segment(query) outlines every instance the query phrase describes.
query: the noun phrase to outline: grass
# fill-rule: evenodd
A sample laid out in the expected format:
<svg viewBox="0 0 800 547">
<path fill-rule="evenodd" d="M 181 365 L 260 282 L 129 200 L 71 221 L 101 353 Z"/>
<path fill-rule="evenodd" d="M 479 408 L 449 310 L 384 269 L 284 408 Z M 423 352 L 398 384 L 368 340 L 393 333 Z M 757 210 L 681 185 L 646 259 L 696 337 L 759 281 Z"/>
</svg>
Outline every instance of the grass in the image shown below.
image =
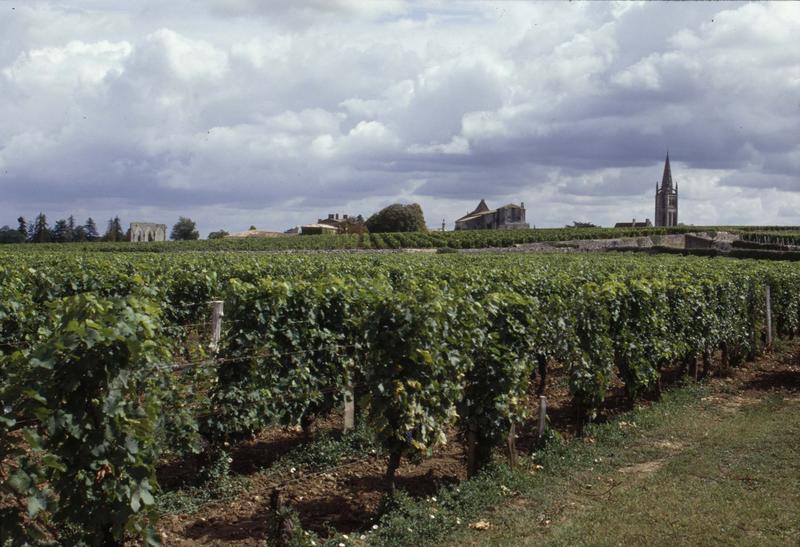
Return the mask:
<svg viewBox="0 0 800 547">
<path fill-rule="evenodd" d="M 498 465 L 477 478 L 440 491 L 436 496 L 420 501 L 402 495 L 387 506 L 376 530 L 367 533 L 362 543 L 381 545 L 576 545 L 734 544 L 797 545 L 800 539 L 800 399 L 773 393 L 758 399 L 730 395 L 691 383 L 665 393 L 662 401 L 648 407 L 640 407 L 609 423 L 590 427 L 585 438 L 564 442 L 557 439 L 513 469 Z"/>
<path fill-rule="evenodd" d="M 693 388 L 684 388 L 672 393 L 667 401 L 597 429 L 592 442 L 575 448 L 572 459 L 555 451 L 542 456 L 543 468 L 538 477 L 545 481 L 529 481 L 524 490 L 481 518 L 491 526 L 479 531 L 466 525 L 458 527 L 448 540 L 452 545 L 603 545 L 708 544 L 797 545 L 800 540 L 800 400 L 773 394 L 761 400 L 735 398 L 691 401 L 686 397 Z"/>
</svg>

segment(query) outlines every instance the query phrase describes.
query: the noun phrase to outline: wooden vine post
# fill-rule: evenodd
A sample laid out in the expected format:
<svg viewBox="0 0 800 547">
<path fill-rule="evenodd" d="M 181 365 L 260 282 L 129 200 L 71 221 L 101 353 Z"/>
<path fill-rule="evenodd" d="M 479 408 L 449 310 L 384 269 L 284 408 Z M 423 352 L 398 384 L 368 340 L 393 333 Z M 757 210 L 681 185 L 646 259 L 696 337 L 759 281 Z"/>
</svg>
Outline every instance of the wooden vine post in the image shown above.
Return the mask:
<svg viewBox="0 0 800 547">
<path fill-rule="evenodd" d="M 547 404 L 545 396 L 540 396 L 539 399 L 538 422 L 538 434 L 539 438 L 543 437 L 545 432 L 546 422 L 546 416 Z"/>
<path fill-rule="evenodd" d="M 475 475 L 477 470 L 477 432 L 473 424 L 469 424 L 467 434 L 467 465 L 468 477 L 471 477 Z"/>
<path fill-rule="evenodd" d="M 355 415 L 354 392 L 352 384 L 348 384 L 343 393 L 344 402 L 343 431 L 345 432 L 352 431 L 355 426 Z"/>
<path fill-rule="evenodd" d="M 767 348 L 771 348 L 772 344 L 772 318 L 771 295 L 771 288 L 768 283 L 765 287 L 766 315 L 766 342 Z"/>
<path fill-rule="evenodd" d="M 224 301 L 220 300 L 212 300 L 210 303 L 212 307 L 211 328 L 211 340 L 210 347 L 211 351 L 216 352 L 218 351 L 221 338 L 222 318 L 224 315 Z"/>
<path fill-rule="evenodd" d="M 517 461 L 516 438 L 515 424 L 512 420 L 510 427 L 507 439 L 509 462 L 510 467 L 512 468 L 516 467 Z"/>
</svg>

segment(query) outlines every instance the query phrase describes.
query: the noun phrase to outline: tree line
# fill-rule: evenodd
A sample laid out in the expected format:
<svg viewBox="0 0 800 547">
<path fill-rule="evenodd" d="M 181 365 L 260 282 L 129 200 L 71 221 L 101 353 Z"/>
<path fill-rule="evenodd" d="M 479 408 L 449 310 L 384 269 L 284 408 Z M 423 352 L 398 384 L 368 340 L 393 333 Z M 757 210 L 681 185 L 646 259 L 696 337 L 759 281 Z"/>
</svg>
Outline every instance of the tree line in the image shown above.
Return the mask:
<svg viewBox="0 0 800 547">
<path fill-rule="evenodd" d="M 59 219 L 51 227 L 44 213 L 39 213 L 31 223 L 23 215 L 17 219 L 18 225 L 16 229 L 12 228 L 7 225 L 0 228 L 0 243 L 16 243 L 29 242 L 33 243 L 68 242 L 86 242 L 102 240 L 119 241 L 123 240 L 125 235 L 118 217 L 109 220 L 106 232 L 102 237 L 99 233 L 96 223 L 90 216 L 82 225 L 78 223 L 72 215 L 65 219 Z"/>
<path fill-rule="evenodd" d="M 90 217 L 82 224 L 78 224 L 72 215 L 65 219 L 59 219 L 51 227 L 45 214 L 40 212 L 31 223 L 23 215 L 17 219 L 18 223 L 17 229 L 5 225 L 0 228 L 0 243 L 59 243 L 105 241 L 117 242 L 130 240 L 129 230 L 124 230 L 118 216 L 109 219 L 104 234 L 100 235 L 95 221 Z M 339 229 L 339 233 L 357 233 L 406 232 L 427 231 L 422 208 L 417 204 L 402 205 L 393 204 L 370 216 L 365 222 L 361 216 L 341 221 Z M 171 240 L 199 240 L 199 234 L 194 221 L 187 217 L 179 217 L 170 234 Z M 226 238 L 228 232 L 221 230 L 210 232 L 208 239 Z"/>
<path fill-rule="evenodd" d="M 66 219 L 59 219 L 51 227 L 44 213 L 39 213 L 31 223 L 23 215 L 17 219 L 18 225 L 16 229 L 5 225 L 0 228 L 0 243 L 60 243 L 106 241 L 117 242 L 130 240 L 130 230 L 123 230 L 120 218 L 116 216 L 108 220 L 105 231 L 101 237 L 95 221 L 90 217 L 82 224 L 78 224 L 72 214 Z M 172 240 L 182 240 L 199 239 L 199 234 L 195 222 L 186 217 L 180 217 L 178 221 L 173 227 L 170 236 Z"/>
</svg>

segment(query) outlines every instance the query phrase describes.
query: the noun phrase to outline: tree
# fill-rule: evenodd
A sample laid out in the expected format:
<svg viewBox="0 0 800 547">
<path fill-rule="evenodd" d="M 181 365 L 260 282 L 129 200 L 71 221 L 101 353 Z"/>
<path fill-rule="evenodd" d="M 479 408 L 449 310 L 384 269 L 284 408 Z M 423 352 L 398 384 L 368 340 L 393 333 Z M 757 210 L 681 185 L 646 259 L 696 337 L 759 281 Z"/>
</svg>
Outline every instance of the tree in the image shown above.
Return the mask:
<svg viewBox="0 0 800 547">
<path fill-rule="evenodd" d="M 170 237 L 173 240 L 195 240 L 199 239 L 199 233 L 194 222 L 190 218 L 181 216 L 175 225 L 173 226 Z"/>
<path fill-rule="evenodd" d="M 18 219 L 18 230 L 24 240 L 28 240 L 28 236 L 29 228 L 26 219 L 21 215 Z"/>
<path fill-rule="evenodd" d="M 67 226 L 66 237 L 65 241 L 71 242 L 76 240 L 75 236 L 76 228 L 74 216 L 70 215 L 67 220 Z"/>
<path fill-rule="evenodd" d="M 250 231 L 254 231 L 257 230 L 257 229 L 255 225 L 251 225 L 249 229 Z"/>
<path fill-rule="evenodd" d="M 370 233 L 393 232 L 414 232 L 418 231 L 423 232 L 427 230 L 422 209 L 418 203 L 407 205 L 393 204 L 385 208 L 369 217 L 366 222 L 366 226 Z"/>
<path fill-rule="evenodd" d="M 222 239 L 229 235 L 228 231 L 223 230 L 220 230 L 209 233 L 208 238 L 209 240 L 216 239 Z"/>
<path fill-rule="evenodd" d="M 44 243 L 49 242 L 51 238 L 49 226 L 48 226 L 45 214 L 40 212 L 37 216 L 31 229 L 31 241 L 35 243 Z"/>
<path fill-rule="evenodd" d="M 79 225 L 75 227 L 73 234 L 73 242 L 84 242 L 88 241 L 87 230 L 85 226 Z"/>
<path fill-rule="evenodd" d="M 88 241 L 95 241 L 99 238 L 99 234 L 94 220 L 90 216 L 86 221 L 84 226 L 85 232 L 85 239 Z"/>
<path fill-rule="evenodd" d="M 0 244 L 5 243 L 21 243 L 25 241 L 25 236 L 17 229 L 13 229 L 6 225 L 0 228 Z"/>
<path fill-rule="evenodd" d="M 125 233 L 122 228 L 120 220 L 118 216 L 108 221 L 107 229 L 105 234 L 103 238 L 106 241 L 112 241 L 116 242 L 125 240 Z"/>
<path fill-rule="evenodd" d="M 65 219 L 60 219 L 56 221 L 51 232 L 51 239 L 53 242 L 62 243 L 69 241 L 68 236 L 68 232 L 69 230 L 67 222 Z"/>
</svg>

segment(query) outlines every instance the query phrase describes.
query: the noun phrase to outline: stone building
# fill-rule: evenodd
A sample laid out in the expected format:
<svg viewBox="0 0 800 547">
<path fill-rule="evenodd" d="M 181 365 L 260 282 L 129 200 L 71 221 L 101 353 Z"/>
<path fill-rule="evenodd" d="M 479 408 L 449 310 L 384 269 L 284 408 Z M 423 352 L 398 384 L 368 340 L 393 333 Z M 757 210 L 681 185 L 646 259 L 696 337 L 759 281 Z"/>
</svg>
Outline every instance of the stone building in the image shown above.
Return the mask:
<svg viewBox="0 0 800 547">
<path fill-rule="evenodd" d="M 167 226 L 164 224 L 141 222 L 132 222 L 129 229 L 130 241 L 135 242 L 166 241 L 167 239 Z"/>
<path fill-rule="evenodd" d="M 336 234 L 338 231 L 338 226 L 334 226 L 330 224 L 321 222 L 316 224 L 299 225 L 299 235 L 311 235 L 332 234 Z"/>
<path fill-rule="evenodd" d="M 475 210 L 460 218 L 455 221 L 455 230 L 500 229 L 526 229 L 530 226 L 525 220 L 526 211 L 522 202 L 520 205 L 512 204 L 508 204 L 496 209 L 489 209 L 484 199 L 482 199 Z"/>
<path fill-rule="evenodd" d="M 641 222 L 634 219 L 630 222 L 619 222 L 615 224 L 614 228 L 648 228 L 653 226 L 653 225 L 649 218 L 642 222 Z"/>
<path fill-rule="evenodd" d="M 331 226 L 335 228 L 339 229 L 344 222 L 349 219 L 348 214 L 342 214 L 340 219 L 340 213 L 330 213 L 327 218 L 323 219 L 318 219 L 317 224 Z"/>
<path fill-rule="evenodd" d="M 655 205 L 655 226 L 676 226 L 678 223 L 678 186 L 676 182 L 673 186 L 669 157 L 667 153 L 661 185 L 656 184 Z"/>
</svg>

